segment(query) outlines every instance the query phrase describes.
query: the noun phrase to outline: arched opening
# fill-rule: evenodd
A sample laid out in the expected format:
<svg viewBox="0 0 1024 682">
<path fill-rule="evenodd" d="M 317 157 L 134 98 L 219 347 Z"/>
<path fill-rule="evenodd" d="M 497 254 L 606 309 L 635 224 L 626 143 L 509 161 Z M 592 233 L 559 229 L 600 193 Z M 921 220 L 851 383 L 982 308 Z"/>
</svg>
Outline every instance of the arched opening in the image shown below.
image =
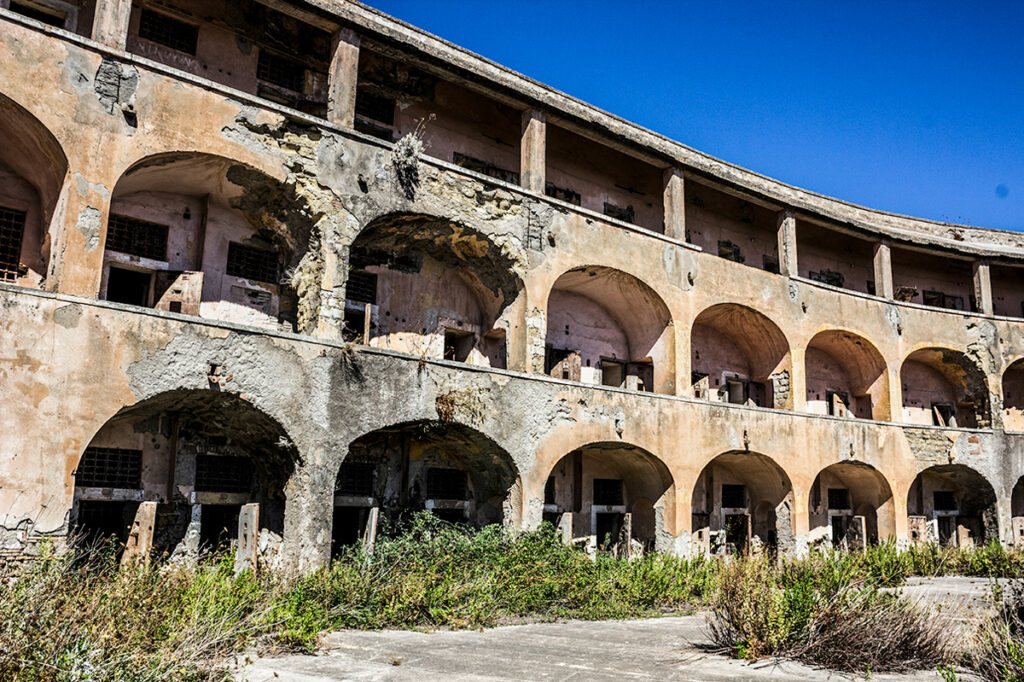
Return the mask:
<svg viewBox="0 0 1024 682">
<path fill-rule="evenodd" d="M 806 389 L 806 404 L 808 413 L 865 419 L 889 420 L 888 380 L 884 358 L 872 344 L 861 336 L 841 330 L 828 330 L 817 333 L 810 341 L 805 353 Z"/>
<path fill-rule="evenodd" d="M 748 307 L 735 304 L 718 304 L 703 311 L 694 321 L 691 333 L 691 378 L 695 397 L 712 401 L 785 409 L 791 407 L 790 382 L 790 359 L 789 344 L 780 329 L 766 316 Z"/>
<path fill-rule="evenodd" d="M 258 534 L 266 560 L 271 560 L 283 533 L 285 490 L 299 456 L 282 425 L 244 399 L 233 394 L 216 391 L 182 390 L 168 392 L 121 410 L 102 427 L 88 445 L 74 472 L 75 486 L 71 525 L 77 537 L 113 537 L 123 544 L 138 527 L 147 528 L 145 546 L 138 551 L 171 555 L 175 558 L 193 558 L 210 549 L 242 543 L 251 548 Z M 253 523 L 243 533 L 239 517 L 244 510 Z"/>
<path fill-rule="evenodd" d="M 547 302 L 547 330 L 545 340 L 545 373 L 551 376 L 585 383 L 664 393 L 672 393 L 673 351 L 670 314 L 667 307 L 655 291 L 634 276 L 606 267 L 588 266 L 564 272 L 554 283 Z"/>
<path fill-rule="evenodd" d="M 704 551 L 714 553 L 745 552 L 765 547 L 788 550 L 794 546 L 794 535 L 792 519 L 793 493 L 789 478 L 779 465 L 767 456 L 754 453 L 733 452 L 720 455 L 705 466 L 695 485 L 692 498 L 692 542 Z"/>
<path fill-rule="evenodd" d="M 992 485 L 978 472 L 964 465 L 950 464 L 930 467 L 918 474 L 910 488 L 907 503 L 910 539 L 917 542 L 937 542 L 944 545 L 969 546 L 980 544 L 999 538 L 998 518 L 996 507 L 996 496 Z"/>
<path fill-rule="evenodd" d="M 1014 487 L 1011 496 L 1011 523 L 1013 542 L 1014 546 L 1019 548 L 1024 547 L 1024 477 L 1020 477 Z"/>
<path fill-rule="evenodd" d="M 989 394 L 984 374 L 976 364 L 962 352 L 943 348 L 927 348 L 914 351 L 905 359 L 901 369 L 901 380 L 904 423 L 915 424 L 973 428 L 987 428 L 991 426 Z"/>
<path fill-rule="evenodd" d="M 552 469 L 546 483 L 543 518 L 560 529 L 565 539 L 585 545 L 589 551 L 606 551 L 622 556 L 633 556 L 663 548 L 658 546 L 659 529 L 665 528 L 665 509 L 672 504 L 672 477 L 664 463 L 646 450 L 629 444 L 600 442 L 579 448 L 562 457 Z"/>
<path fill-rule="evenodd" d="M 1024 431 L 1024 359 L 1020 359 L 1011 364 L 1004 372 L 1002 379 L 1003 415 L 1003 425 L 1005 430 L 1012 431 Z"/>
<path fill-rule="evenodd" d="M 865 462 L 845 461 L 828 466 L 817 475 L 810 493 L 809 512 L 810 542 L 845 549 L 860 549 L 869 544 L 875 544 L 881 539 L 892 538 L 895 534 L 894 502 L 890 486 L 883 475 Z"/>
<path fill-rule="evenodd" d="M 382 428 L 364 435 L 352 442 L 336 479 L 333 515 L 332 554 L 336 555 L 344 547 L 360 541 L 370 543 L 385 522 L 397 522 L 408 512 L 425 509 L 446 520 L 480 527 L 495 523 L 516 524 L 521 513 L 514 492 L 519 489 L 518 470 L 507 452 L 487 436 L 462 424 L 438 421 L 419 421 Z"/>
<path fill-rule="evenodd" d="M 68 169 L 68 161 L 59 143 L 40 121 L 26 110 L 5 96 L 0 95 L 0 138 L 5 142 L 0 161 L 0 282 L 35 288 L 41 287 L 47 275 L 53 234 L 51 226 Z"/>
<path fill-rule="evenodd" d="M 101 299 L 270 328 L 311 331 L 321 283 L 301 281 L 311 267 L 303 267 L 305 259 L 319 259 L 319 234 L 304 200 L 291 188 L 260 171 L 225 158 L 205 154 L 173 153 L 146 158 L 127 170 L 114 188 L 106 235 Z"/>
<path fill-rule="evenodd" d="M 485 366 L 506 368 L 506 340 L 511 323 L 507 308 L 518 298 L 523 287 L 510 256 L 487 236 L 468 227 L 447 220 L 415 214 L 391 214 L 372 221 L 350 245 L 344 332 L 346 339 L 385 348 Z"/>
</svg>

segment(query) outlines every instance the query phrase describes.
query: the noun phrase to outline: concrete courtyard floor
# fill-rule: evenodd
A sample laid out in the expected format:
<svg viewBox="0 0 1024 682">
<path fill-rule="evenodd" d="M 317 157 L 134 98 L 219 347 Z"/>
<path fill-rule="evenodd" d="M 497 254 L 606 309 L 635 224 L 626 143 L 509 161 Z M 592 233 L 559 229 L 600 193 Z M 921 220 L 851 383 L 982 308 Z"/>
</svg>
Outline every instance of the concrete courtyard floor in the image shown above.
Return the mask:
<svg viewBox="0 0 1024 682">
<path fill-rule="evenodd" d="M 480 631 L 343 631 L 326 634 L 320 654 L 259 659 L 238 672 L 238 679 L 253 682 L 322 682 L 326 680 L 443 680 L 451 682 L 497 680 L 609 681 L 614 680 L 760 680 L 791 681 L 864 679 L 789 662 L 761 661 L 753 664 L 706 652 L 707 638 L 704 614 L 623 621 L 541 623 L 501 627 Z M 951 627 L 965 629 L 985 611 L 990 582 L 981 578 L 912 579 L 902 590 L 907 596 L 931 607 L 938 618 L 949 619 Z M 911 675 L 872 674 L 871 680 L 940 680 L 935 670 Z"/>
</svg>

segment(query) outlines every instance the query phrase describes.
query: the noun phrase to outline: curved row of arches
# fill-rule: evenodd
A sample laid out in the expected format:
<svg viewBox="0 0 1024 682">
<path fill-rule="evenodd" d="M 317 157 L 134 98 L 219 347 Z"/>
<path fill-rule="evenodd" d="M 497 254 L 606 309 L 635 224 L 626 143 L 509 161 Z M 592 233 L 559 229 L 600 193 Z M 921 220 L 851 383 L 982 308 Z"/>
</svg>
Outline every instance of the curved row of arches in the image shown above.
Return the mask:
<svg viewBox="0 0 1024 682">
<path fill-rule="evenodd" d="M 898 392 L 888 385 L 895 379 L 877 345 L 849 329 L 824 329 L 798 350 L 769 316 L 739 303 L 717 303 L 699 313 L 689 326 L 689 377 L 679 376 L 676 322 L 663 298 L 639 277 L 607 266 L 578 266 L 559 274 L 536 308 L 543 310 L 543 357 L 528 362 L 522 328 L 529 326 L 524 280 L 513 255 L 477 229 L 433 216 L 394 213 L 377 217 L 359 229 L 349 248 L 342 278 L 347 279 L 341 334 L 349 339 L 401 351 L 494 367 L 537 370 L 562 379 L 780 409 L 802 408 L 807 413 L 947 426 L 989 427 L 993 422 L 986 375 L 961 348 L 917 347 L 901 361 Z M 210 154 L 177 152 L 148 156 L 127 167 L 110 194 L 98 295 L 108 300 L 257 326 L 315 332 L 323 289 L 314 279 L 323 268 L 317 211 L 287 182 L 253 166 Z M 49 253 L 60 238 L 62 198 L 71 182 L 67 158 L 55 137 L 28 111 L 0 94 L 0 131 L 12 142 L 0 162 L 0 222 L 6 233 L 17 234 L 17 245 L 5 237 L 1 279 L 26 286 L 50 286 Z M 1024 430 L 1024 359 L 1017 359 L 1001 376 L 1004 427 Z M 794 384 L 794 349 L 802 356 L 803 387 Z"/>
<path fill-rule="evenodd" d="M 377 427 L 348 442 L 341 460 L 316 489 L 296 489 L 291 480 L 307 463 L 282 424 L 248 401 L 226 392 L 182 389 L 163 393 L 120 411 L 94 435 L 76 467 L 71 524 L 79 536 L 114 536 L 127 544 L 134 529 L 147 524 L 151 529 L 148 551 L 183 558 L 195 557 L 224 542 L 259 548 L 260 561 L 282 560 L 289 551 L 287 533 L 315 533 L 312 518 L 288 519 L 289 514 L 322 516 L 316 500 L 329 511 L 331 546 L 335 554 L 354 543 L 367 542 L 415 510 L 428 510 L 446 520 L 480 526 L 499 522 L 515 529 L 550 521 L 567 541 L 598 551 L 632 554 L 653 551 L 727 552 L 764 550 L 795 551 L 799 543 L 850 549 L 897 538 L 897 510 L 907 512 L 907 540 L 965 545 L 1002 538 L 995 488 L 980 472 L 960 463 L 923 467 L 905 492 L 894 490 L 881 471 L 864 462 L 849 459 L 832 463 L 817 471 L 810 489 L 797 493 L 788 472 L 769 455 L 731 450 L 706 461 L 695 481 L 681 481 L 664 458 L 639 445 L 599 440 L 583 444 L 527 471 L 494 438 L 465 424 L 437 419 L 420 419 Z M 1012 516 L 1024 526 L 1024 476 L 1008 501 Z M 243 524 L 239 517 L 247 507 L 259 510 Z M 677 543 L 689 527 L 689 548 Z"/>
</svg>

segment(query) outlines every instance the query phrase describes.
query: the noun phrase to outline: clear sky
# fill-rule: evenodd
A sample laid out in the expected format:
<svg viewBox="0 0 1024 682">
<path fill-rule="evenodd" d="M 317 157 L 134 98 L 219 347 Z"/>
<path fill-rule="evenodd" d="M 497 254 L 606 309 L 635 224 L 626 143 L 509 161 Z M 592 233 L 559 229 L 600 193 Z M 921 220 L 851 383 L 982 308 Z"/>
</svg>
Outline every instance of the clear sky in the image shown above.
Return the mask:
<svg viewBox="0 0 1024 682">
<path fill-rule="evenodd" d="M 973 225 L 1024 231 L 1024 0 L 1013 2 L 790 1 L 616 2 L 609 0 L 367 0 L 370 5 L 549 85 L 704 152 L 796 186 L 882 210 Z"/>
</svg>

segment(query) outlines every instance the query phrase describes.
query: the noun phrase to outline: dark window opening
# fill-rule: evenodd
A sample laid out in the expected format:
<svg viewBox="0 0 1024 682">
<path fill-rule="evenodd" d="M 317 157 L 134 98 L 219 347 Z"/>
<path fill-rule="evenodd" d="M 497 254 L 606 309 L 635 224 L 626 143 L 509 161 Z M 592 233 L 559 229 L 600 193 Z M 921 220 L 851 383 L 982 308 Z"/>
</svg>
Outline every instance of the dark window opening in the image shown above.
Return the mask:
<svg viewBox="0 0 1024 682">
<path fill-rule="evenodd" d="M 226 271 L 228 275 L 243 278 L 274 285 L 279 282 L 278 259 L 276 252 L 270 250 L 257 248 L 235 242 L 230 242 L 227 257 Z"/>
<path fill-rule="evenodd" d="M 619 541 L 624 521 L 623 514 L 619 513 L 597 513 L 595 520 L 595 533 L 597 541 L 597 549 L 600 551 L 610 551 Z"/>
<path fill-rule="evenodd" d="M 932 403 L 931 408 L 932 406 L 933 425 L 940 426 L 956 426 L 954 406 L 948 403 Z"/>
<path fill-rule="evenodd" d="M 111 266 L 108 273 L 106 300 L 121 303 L 146 307 L 150 306 L 150 289 L 152 277 L 151 273 L 125 269 Z"/>
<path fill-rule="evenodd" d="M 453 161 L 455 165 L 465 168 L 514 185 L 518 185 L 520 181 L 519 173 L 498 167 L 492 163 L 475 158 L 467 156 L 458 152 L 453 152 Z"/>
<path fill-rule="evenodd" d="M 14 281 L 21 273 L 20 258 L 26 220 L 26 212 L 8 208 L 0 207 L 0 281 Z"/>
<path fill-rule="evenodd" d="M 746 508 L 747 504 L 745 484 L 722 484 L 722 499 L 721 506 L 724 508 Z"/>
<path fill-rule="evenodd" d="M 724 517 L 725 542 L 734 550 L 742 552 L 746 551 L 749 532 L 749 516 L 746 514 L 731 514 Z"/>
<path fill-rule="evenodd" d="M 817 272 L 809 272 L 808 277 L 810 280 L 837 287 L 843 287 L 845 281 L 845 277 L 842 273 L 825 269 Z"/>
<path fill-rule="evenodd" d="M 848 393 L 829 390 L 826 391 L 827 413 L 832 416 L 843 417 L 848 416 L 850 403 Z"/>
<path fill-rule="evenodd" d="M 168 226 L 125 216 L 111 214 L 108 224 L 108 229 L 105 249 L 160 261 L 167 261 Z"/>
<path fill-rule="evenodd" d="M 604 202 L 603 207 L 603 214 L 612 218 L 631 224 L 635 224 L 635 211 L 632 205 L 623 208 L 608 202 Z"/>
<path fill-rule="evenodd" d="M 620 479 L 605 479 L 595 478 L 593 481 L 593 505 L 616 506 L 620 506 L 624 504 L 623 499 L 623 481 Z"/>
<path fill-rule="evenodd" d="M 196 455 L 195 490 L 199 492 L 242 493 L 247 493 L 251 491 L 253 480 L 253 469 L 251 460 L 245 456 Z"/>
<path fill-rule="evenodd" d="M 577 206 L 581 206 L 581 194 L 570 189 L 558 187 L 550 182 L 545 182 L 545 195 Z"/>
<path fill-rule="evenodd" d="M 444 334 L 444 350 L 443 355 L 444 359 L 460 362 L 466 362 L 469 358 L 470 354 L 474 347 L 475 337 L 474 333 L 458 330 L 447 329 Z"/>
<path fill-rule="evenodd" d="M 830 519 L 832 532 L 832 542 L 833 546 L 838 547 L 842 545 L 846 539 L 849 529 L 851 517 L 843 515 L 844 516 L 834 516 Z"/>
<path fill-rule="evenodd" d="M 844 488 L 840 489 L 830 488 L 827 491 L 828 505 L 828 509 L 833 510 L 838 510 L 851 509 L 849 490 Z"/>
<path fill-rule="evenodd" d="M 952 516 L 945 516 L 937 519 L 938 533 L 939 544 L 943 546 L 953 544 L 955 536 L 956 524 L 956 519 Z"/>
<path fill-rule="evenodd" d="M 139 27 L 139 36 L 143 38 L 178 51 L 192 55 L 196 55 L 199 28 L 198 26 L 149 9 L 142 9 Z"/>
<path fill-rule="evenodd" d="M 464 523 L 466 520 L 466 511 L 463 509 L 436 509 L 431 510 L 433 515 L 441 519 L 450 523 Z"/>
<path fill-rule="evenodd" d="M 933 506 L 936 511 L 957 511 L 958 507 L 955 495 L 953 491 L 943 490 L 933 492 Z"/>
<path fill-rule="evenodd" d="M 368 507 L 349 507 L 339 506 L 334 508 L 332 527 L 332 558 L 336 558 L 345 547 L 357 544 L 361 541 L 365 532 L 369 511 Z"/>
<path fill-rule="evenodd" d="M 349 273 L 348 281 L 346 285 L 346 299 L 355 302 L 377 304 L 377 288 L 378 278 L 377 274 L 362 270 L 352 269 Z"/>
<path fill-rule="evenodd" d="M 950 295 L 937 291 L 926 291 L 922 293 L 924 305 L 943 308 L 964 311 L 964 300 L 963 296 Z"/>
<path fill-rule="evenodd" d="M 122 545 L 128 538 L 138 507 L 138 502 L 79 500 L 77 504 L 77 518 L 74 535 L 77 541 L 87 547 L 98 543 L 115 541 Z"/>
<path fill-rule="evenodd" d="M 63 28 L 67 17 L 67 13 L 35 3 L 12 1 L 9 6 L 10 11 L 57 28 Z"/>
<path fill-rule="evenodd" d="M 735 262 L 740 263 L 745 262 L 745 258 L 742 256 L 740 247 L 730 241 L 718 241 L 718 253 L 719 257 Z"/>
<path fill-rule="evenodd" d="M 468 496 L 467 474 L 460 469 L 436 468 L 428 468 L 427 473 L 427 499 L 456 500 L 466 500 Z"/>
<path fill-rule="evenodd" d="M 780 274 L 780 268 L 779 259 L 774 256 L 765 255 L 763 258 L 763 270 L 776 274 Z"/>
<path fill-rule="evenodd" d="M 286 57 L 261 48 L 258 55 L 257 76 L 259 80 L 281 87 L 296 93 L 304 93 L 305 89 L 306 73 L 305 67 L 302 63 Z"/>
<path fill-rule="evenodd" d="M 867 280 L 866 283 L 866 290 L 869 295 L 877 295 L 876 292 L 875 282 L 872 280 Z"/>
<path fill-rule="evenodd" d="M 357 309 L 347 308 L 344 313 L 343 324 L 342 337 L 345 342 L 352 343 L 363 343 L 365 330 L 366 318 L 365 309 Z"/>
<path fill-rule="evenodd" d="M 389 126 L 394 125 L 395 100 L 372 93 L 360 88 L 356 93 L 355 114 L 368 120 Z"/>
<path fill-rule="evenodd" d="M 358 462 L 346 462 L 341 465 L 336 482 L 335 493 L 341 495 L 370 497 L 374 495 L 375 467 L 372 463 Z"/>
<path fill-rule="evenodd" d="M 555 498 L 555 476 L 549 476 L 545 483 L 544 494 L 544 504 L 550 504 L 552 505 L 556 503 Z"/>
<path fill-rule="evenodd" d="M 131 489 L 141 489 L 142 451 L 129 449 L 89 447 L 85 452 L 75 472 L 75 485 L 79 487 L 89 487 Z"/>
<path fill-rule="evenodd" d="M 240 509 L 239 505 L 202 505 L 200 520 L 200 547 L 216 551 L 230 545 L 238 536 L 238 523 Z"/>
<path fill-rule="evenodd" d="M 376 123 L 372 121 L 368 121 L 357 117 L 354 123 L 354 127 L 357 131 L 388 142 L 394 141 L 394 134 L 392 129 Z"/>
</svg>

